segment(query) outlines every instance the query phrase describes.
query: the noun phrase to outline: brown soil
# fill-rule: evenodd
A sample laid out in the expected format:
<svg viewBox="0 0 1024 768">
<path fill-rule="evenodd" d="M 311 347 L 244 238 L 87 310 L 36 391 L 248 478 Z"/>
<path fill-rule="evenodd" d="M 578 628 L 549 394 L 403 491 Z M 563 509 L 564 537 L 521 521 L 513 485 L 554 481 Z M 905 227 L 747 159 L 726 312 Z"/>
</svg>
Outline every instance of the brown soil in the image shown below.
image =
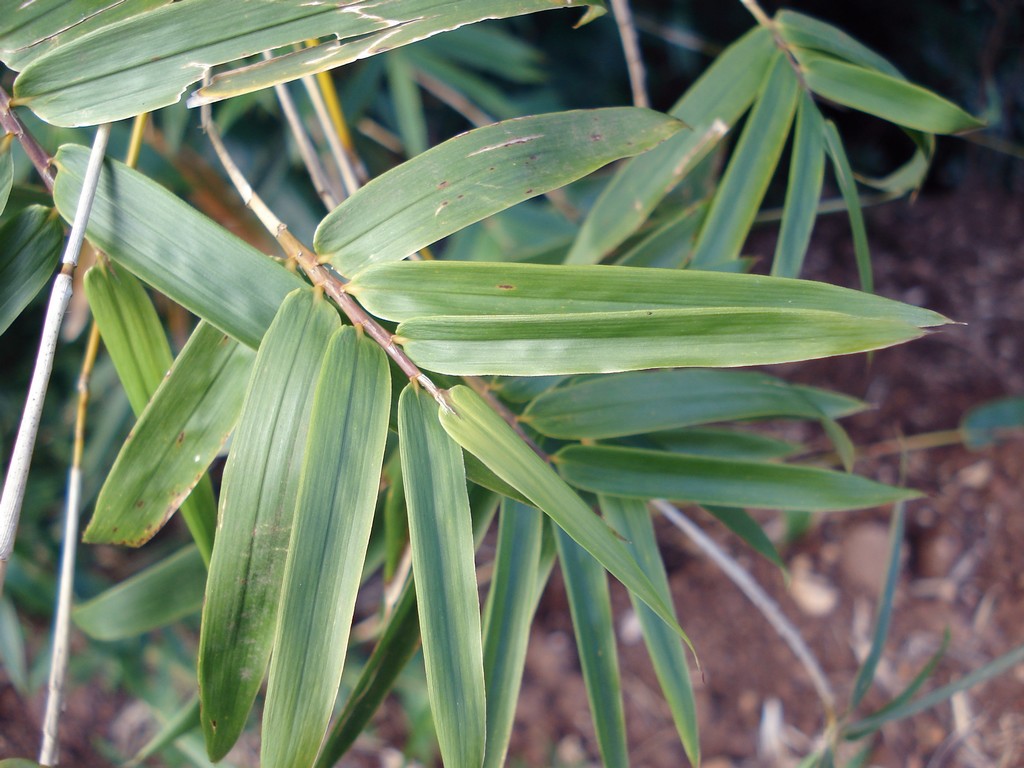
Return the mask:
<svg viewBox="0 0 1024 768">
<path fill-rule="evenodd" d="M 878 408 L 846 421 L 855 442 L 865 448 L 893 438 L 955 428 L 966 409 L 994 397 L 1024 392 L 1024 211 L 1018 199 L 982 184 L 966 184 L 952 194 L 893 204 L 868 212 L 878 293 L 934 308 L 963 323 L 908 345 L 876 354 L 870 364 L 858 357 L 787 366 L 785 375 L 866 398 Z M 905 556 L 890 635 L 876 683 L 860 712 L 868 712 L 902 689 L 950 632 L 949 648 L 927 688 L 958 678 L 1024 641 L 1024 521 L 1019 480 L 1024 472 L 1024 439 L 976 452 L 956 446 L 912 453 L 906 460 L 906 483 L 928 495 L 908 505 Z M 823 727 L 822 708 L 805 673 L 785 645 L 733 585 L 677 531 L 660 520 L 658 527 L 679 615 L 700 654 L 705 673 L 695 681 L 706 767 L 792 765 L 789 755 L 805 751 Z M 688 512 L 769 590 L 818 656 L 841 702 L 850 692 L 859 654 L 866 648 L 885 560 L 888 511 L 877 510 L 824 517 L 809 534 L 783 552 L 794 581 L 789 590 L 777 569 L 754 555 L 699 511 Z M 870 764 L 887 767 L 1024 766 L 1024 666 L 907 722 L 885 727 Z M 530 648 L 511 754 L 531 766 L 597 764 L 564 591 L 556 576 L 541 605 Z M 642 643 L 637 641 L 627 597 L 615 584 L 623 681 L 633 765 L 652 767 L 686 765 Z M 105 765 L 93 745 L 95 736 L 111 739 L 110 724 L 125 714 L 128 701 L 93 687 L 74 690 L 62 726 L 65 765 Z M 809 276 L 854 285 L 853 255 L 846 223 L 838 216 L 820 223 L 809 260 Z M 9 686 L 0 688 L 0 757 L 35 754 L 38 747 L 39 697 L 26 705 Z M 899 480 L 899 456 L 860 460 L 857 471 L 890 483 Z M 390 702 L 373 744 L 399 746 L 401 728 L 397 704 Z M 351 765 L 396 764 L 381 754 L 362 749 Z M 759 235 L 747 250 L 768 257 L 772 248 L 771 235 Z M 759 728 L 781 707 L 781 724 L 759 743 Z M 810 431 L 799 435 L 826 449 L 822 438 Z"/>
</svg>

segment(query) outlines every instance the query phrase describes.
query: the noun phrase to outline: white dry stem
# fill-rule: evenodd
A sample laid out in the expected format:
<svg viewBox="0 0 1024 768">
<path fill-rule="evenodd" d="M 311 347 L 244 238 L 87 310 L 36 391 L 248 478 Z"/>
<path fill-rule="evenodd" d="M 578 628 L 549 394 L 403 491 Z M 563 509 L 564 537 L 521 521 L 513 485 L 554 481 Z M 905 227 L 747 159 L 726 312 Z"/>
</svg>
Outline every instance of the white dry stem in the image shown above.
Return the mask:
<svg viewBox="0 0 1024 768">
<path fill-rule="evenodd" d="M 360 186 L 357 172 L 348 153 L 343 145 L 340 137 L 332 122 L 322 94 L 316 81 L 312 76 L 305 76 L 301 80 L 308 93 L 319 122 L 327 139 L 330 150 L 341 175 L 346 196 L 351 196 Z"/>
<path fill-rule="evenodd" d="M 7 564 L 13 548 L 15 535 L 25 493 L 30 463 L 39 426 L 42 408 L 52 368 L 61 323 L 71 297 L 73 274 L 84 238 L 86 226 L 95 194 L 102 162 L 110 132 L 110 124 L 104 124 L 97 129 L 71 231 L 62 261 L 62 268 L 54 283 L 44 322 L 37 358 L 0 502 L 0 594 L 2 594 Z"/>
<path fill-rule="evenodd" d="M 66 503 L 58 600 L 54 626 L 47 702 L 43 726 L 43 738 L 39 759 L 41 766 L 57 766 L 59 753 L 58 725 L 63 703 L 64 688 L 68 661 L 70 618 L 80 512 L 81 474 L 80 466 L 72 466 L 69 475 Z"/>
<path fill-rule="evenodd" d="M 613 13 L 615 17 L 623 47 L 635 106 L 647 108 L 650 104 L 645 85 L 645 70 L 640 51 L 637 32 L 633 20 L 628 0 L 612 0 Z"/>
<path fill-rule="evenodd" d="M 344 197 L 342 191 L 337 189 L 327 174 L 315 147 L 305 129 L 294 101 L 286 85 L 277 83 L 274 89 L 292 134 L 298 146 L 300 155 L 313 183 L 319 197 L 328 210 L 333 210 Z M 269 54 L 265 53 L 263 58 L 270 58 Z"/>
<path fill-rule="evenodd" d="M 830 685 L 819 663 L 795 627 L 783 613 L 778 605 L 740 565 L 697 526 L 668 501 L 656 499 L 650 502 L 653 507 L 689 538 L 712 560 L 719 566 L 728 577 L 746 596 L 762 614 L 804 667 L 815 689 L 825 708 L 827 719 L 831 722 L 835 709 L 835 697 Z"/>
</svg>

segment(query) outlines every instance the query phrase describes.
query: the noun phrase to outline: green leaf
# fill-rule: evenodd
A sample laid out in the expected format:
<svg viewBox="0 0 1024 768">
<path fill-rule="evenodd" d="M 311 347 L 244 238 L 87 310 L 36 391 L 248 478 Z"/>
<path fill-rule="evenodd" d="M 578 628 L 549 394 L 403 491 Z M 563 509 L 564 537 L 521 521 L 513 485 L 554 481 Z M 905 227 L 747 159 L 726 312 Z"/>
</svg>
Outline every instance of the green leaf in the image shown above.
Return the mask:
<svg viewBox="0 0 1024 768">
<path fill-rule="evenodd" d="M 385 544 L 385 554 L 384 577 L 385 581 L 391 581 L 402 557 L 408 540 L 408 522 L 404 488 L 399 452 L 394 452 L 386 464 L 384 470 L 384 479 L 387 483 L 383 509 L 383 517 Z"/>
<path fill-rule="evenodd" d="M 461 384 L 448 392 L 455 411 L 440 411 L 441 423 L 451 436 L 466 450 L 475 455 L 500 477 L 518 489 L 592 555 L 625 586 L 651 607 L 671 627 L 682 635 L 669 607 L 654 588 L 618 537 L 555 473 L 479 396 Z"/>
<path fill-rule="evenodd" d="M 319 256 L 350 277 L 369 264 L 400 260 L 448 235 L 522 201 L 567 184 L 615 160 L 647 150 L 678 131 L 683 124 L 658 112 L 628 107 L 553 113 L 509 120 L 461 134 L 370 181 L 325 218 L 316 232 L 314 244 Z"/>
<path fill-rule="evenodd" d="M 707 504 L 704 508 L 730 530 L 739 537 L 756 552 L 775 565 L 785 574 L 787 570 L 775 546 L 759 524 L 742 509 L 722 507 Z"/>
<path fill-rule="evenodd" d="M 664 367 L 728 367 L 779 363 L 867 351 L 897 344 L 923 335 L 917 328 L 896 320 L 871 320 L 835 312 L 786 309 L 656 310 L 565 315 L 417 318 L 398 325 L 396 339 L 422 368 L 454 375 L 537 375 L 579 373 L 602 373 Z"/>
<path fill-rule="evenodd" d="M 538 584 L 547 579 L 541 579 L 541 556 L 544 519 L 539 510 L 516 501 L 507 499 L 502 502 L 492 576 L 483 618 L 483 656 L 487 707 L 486 750 L 483 768 L 500 768 L 505 765 L 524 668 L 531 623 L 537 606 Z"/>
<path fill-rule="evenodd" d="M 873 291 L 873 279 L 866 227 L 856 186 L 856 182 L 838 131 L 832 121 L 825 121 L 824 130 L 825 148 L 832 162 L 833 169 L 847 209 L 853 236 L 855 256 L 862 289 L 868 292 Z"/>
<path fill-rule="evenodd" d="M 12 153 L 10 151 L 13 141 L 13 137 L 6 136 L 0 139 L 0 213 L 3 212 L 7 204 L 13 184 L 13 178 L 14 170 Z"/>
<path fill-rule="evenodd" d="M 645 437 L 659 449 L 692 455 L 703 455 L 759 461 L 769 460 L 789 456 L 801 450 L 801 445 L 765 436 L 754 432 L 725 429 L 703 428 L 684 428 L 651 433 Z"/>
<path fill-rule="evenodd" d="M 88 240 L 151 286 L 245 344 L 255 349 L 287 293 L 304 284 L 301 278 L 224 229 L 140 173 L 108 159 L 101 175 L 87 229 Z M 61 215 L 70 221 L 77 205 L 89 151 L 77 145 L 64 145 L 54 160 L 58 170 L 53 198 Z"/>
<path fill-rule="evenodd" d="M 142 284 L 126 270 L 111 268 L 101 261 L 86 274 L 84 285 L 91 310 L 134 413 L 139 417 L 164 379 L 173 362 L 171 350 L 158 315 Z M 182 514 L 207 564 L 211 555 L 216 519 L 216 503 L 210 478 L 204 476 L 181 505 Z"/>
<path fill-rule="evenodd" d="M 809 467 L 717 459 L 630 448 L 578 445 L 565 447 L 555 455 L 554 460 L 561 474 L 569 483 L 591 492 L 645 499 L 659 497 L 708 505 L 820 511 L 834 511 L 872 507 L 918 497 L 918 492 L 881 484 L 859 476 Z"/>
<path fill-rule="evenodd" d="M 0 662 L 6 678 L 17 692 L 27 699 L 31 694 L 28 678 L 27 659 L 24 633 L 12 601 L 8 594 L 0 597 Z"/>
<path fill-rule="evenodd" d="M 8 758 L 6 759 L 0 760 L 0 768 L 43 768 L 40 764 L 29 759 L 15 758 Z"/>
<path fill-rule="evenodd" d="M 123 445 L 97 499 L 93 516 L 82 538 L 88 543 L 113 543 L 139 546 L 149 540 L 182 503 L 203 476 L 233 428 L 242 405 L 244 382 L 252 365 L 253 353 L 230 339 L 209 324 L 201 323 L 194 332 Z"/>
<path fill-rule="evenodd" d="M 791 10 L 782 10 L 775 17 L 777 29 L 785 41 L 793 46 L 820 51 L 868 69 L 873 69 L 895 78 L 904 79 L 901 73 L 887 60 L 833 25 Z"/>
<path fill-rule="evenodd" d="M 667 628 L 646 605 L 630 597 L 639 621 L 647 649 L 685 751 L 692 765 L 699 766 L 701 761 L 696 707 L 685 650 L 678 637 Z M 601 495 L 599 502 L 603 513 L 608 521 L 622 536 L 655 587 L 671 605 L 671 595 L 668 579 L 658 548 L 650 515 L 641 501 Z"/>
<path fill-rule="evenodd" d="M 483 760 L 486 724 L 480 614 L 469 503 L 461 449 L 445 432 L 438 420 L 438 407 L 429 396 L 411 383 L 402 393 L 399 403 L 399 435 L 409 519 L 409 531 L 418 601 L 428 693 L 443 761 L 448 765 L 479 766 Z"/>
<path fill-rule="evenodd" d="M 892 613 L 896 586 L 899 578 L 901 553 L 904 534 L 905 514 L 905 506 L 901 503 L 897 503 L 894 508 L 890 528 L 890 541 L 889 556 L 885 582 L 879 600 L 874 625 L 872 641 L 868 654 L 858 670 L 850 700 L 849 711 L 855 711 L 872 685 L 888 634 Z"/>
<path fill-rule="evenodd" d="M 546 435 L 563 439 L 602 439 L 716 422 L 777 417 L 820 419 L 824 415 L 835 418 L 860 412 L 868 406 L 862 401 L 823 389 L 791 384 L 766 374 L 748 371 L 697 370 L 632 372 L 585 380 L 551 390 L 537 397 L 524 411 L 521 419 L 532 428 Z"/>
<path fill-rule="evenodd" d="M 629 765 L 624 713 L 610 597 L 606 572 L 596 560 L 561 529 L 555 529 L 559 560 L 571 613 L 578 654 L 586 687 L 595 733 L 603 765 L 622 768 Z"/>
<path fill-rule="evenodd" d="M 137 573 L 93 598 L 75 607 L 72 617 L 76 625 L 85 633 L 96 640 L 111 641 L 129 638 L 166 626 L 201 610 L 206 582 L 206 569 L 203 558 L 196 547 L 188 546 Z"/>
<path fill-rule="evenodd" d="M 427 125 L 422 100 L 412 64 L 402 51 L 392 51 L 386 58 L 388 81 L 399 134 L 407 157 L 412 157 L 426 151 L 428 147 Z"/>
<path fill-rule="evenodd" d="M 287 558 L 263 720 L 261 766 L 312 767 L 327 729 L 341 678 L 356 597 L 359 588 L 381 474 L 390 406 L 390 375 L 383 349 L 350 326 L 335 331 L 328 345 L 316 389 Z"/>
<path fill-rule="evenodd" d="M 9 14 L 9 23 L 0 27 L 0 58 L 10 69 L 20 70 L 55 46 L 83 36 L 88 33 L 139 13 L 172 2 L 167 0 L 34 0 L 28 3 L 22 3 Z"/>
<path fill-rule="evenodd" d="M 200 706 L 198 694 L 193 694 L 191 698 L 172 716 L 166 720 L 158 732 L 153 735 L 133 756 L 131 760 L 124 764 L 124 768 L 134 768 L 169 746 L 182 736 L 200 727 Z"/>
<path fill-rule="evenodd" d="M 808 309 L 839 312 L 862 318 L 899 320 L 920 327 L 943 325 L 948 320 L 935 312 L 826 283 L 756 275 L 688 270 L 659 270 L 614 266 L 576 266 L 477 262 L 411 261 L 374 265 L 362 271 L 347 287 L 372 314 L 396 322 L 434 315 L 500 316 L 569 314 L 661 309 L 742 308 Z"/>
<path fill-rule="evenodd" d="M 977 450 L 997 442 L 1009 434 L 1024 428 L 1024 397 L 1008 397 L 990 401 L 969 410 L 963 418 L 960 427 L 965 445 L 972 450 Z"/>
<path fill-rule="evenodd" d="M 778 276 L 795 278 L 799 276 L 816 218 L 824 178 L 825 128 L 821 115 L 808 95 L 804 93 L 800 97 L 797 112 L 791 162 L 781 228 L 772 265 L 771 274 Z"/>
<path fill-rule="evenodd" d="M 570 264 L 596 263 L 622 243 L 642 225 L 657 205 L 694 166 L 703 154 L 713 148 L 724 131 L 730 129 L 751 104 L 775 51 L 770 31 L 757 26 L 726 49 L 673 107 L 669 113 L 692 127 L 692 131 L 681 132 L 649 152 L 626 163 L 607 185 L 585 220 L 567 258 Z"/>
<path fill-rule="evenodd" d="M 324 348 L 333 331 L 341 325 L 338 314 L 321 295 L 305 288 L 288 295 L 260 346 L 245 395 L 245 401 L 224 472 L 219 519 L 203 613 L 198 662 L 203 727 L 208 752 L 214 762 L 225 755 L 240 734 L 264 675 L 274 636 L 303 453 L 310 424 L 314 388 L 324 359 Z"/>
<path fill-rule="evenodd" d="M 763 84 L 712 202 L 698 240 L 691 263 L 694 267 L 703 268 L 734 260 L 738 257 L 779 160 L 793 120 L 800 90 L 799 84 L 787 57 L 779 51 L 769 67 Z"/>
<path fill-rule="evenodd" d="M 351 30 L 346 33 L 333 32 L 337 37 L 352 39 L 330 40 L 320 45 L 240 68 L 214 77 L 211 85 L 199 89 L 189 100 L 190 107 L 266 88 L 272 85 L 341 66 L 376 54 L 425 39 L 435 34 L 491 18 L 504 18 L 560 7 L 586 7 L 586 12 L 577 27 L 605 13 L 604 0 L 563 0 L 556 6 L 548 0 L 475 0 L 453 3 L 434 0 L 386 0 L 382 2 L 358 3 L 370 11 L 364 16 L 376 19 L 386 17 L 381 23 L 385 28 L 360 36 Z M 306 36 L 327 35 L 330 31 L 321 27 Z"/>
<path fill-rule="evenodd" d="M 702 201 L 687 208 L 683 208 L 669 220 L 659 225 L 614 262 L 619 265 L 636 267 L 681 268 L 685 260 L 691 252 L 696 235 L 703 223 L 707 208 L 706 202 Z"/>
<path fill-rule="evenodd" d="M 481 19 L 513 16 L 553 8 L 549 0 L 471 0 L 455 5 L 437 0 L 358 0 L 342 6 L 256 0 L 240 5 L 234 0 L 194 0 L 165 6 L 61 45 L 26 67 L 15 84 L 15 97 L 49 123 L 60 125 L 88 125 L 109 122 L 174 104 L 188 86 L 202 78 L 207 69 L 268 50 L 323 37 L 337 38 L 302 55 L 286 56 L 272 67 L 256 65 L 240 70 L 245 85 L 240 86 L 231 78 L 221 85 L 221 95 L 235 95 L 318 72 Z M 559 7 L 598 6 L 598 2 L 560 1 Z"/>
<path fill-rule="evenodd" d="M 52 210 L 36 205 L 32 205 L 15 215 L 0 227 L 0 334 L 4 333 L 10 325 L 41 290 L 46 286 L 59 262 L 63 235 L 60 223 Z"/>
<path fill-rule="evenodd" d="M 930 133 L 953 134 L 982 128 L 985 124 L 951 102 L 926 89 L 889 74 L 849 63 L 805 49 L 793 49 L 807 86 L 816 94 L 835 102 L 906 127 Z"/>
</svg>

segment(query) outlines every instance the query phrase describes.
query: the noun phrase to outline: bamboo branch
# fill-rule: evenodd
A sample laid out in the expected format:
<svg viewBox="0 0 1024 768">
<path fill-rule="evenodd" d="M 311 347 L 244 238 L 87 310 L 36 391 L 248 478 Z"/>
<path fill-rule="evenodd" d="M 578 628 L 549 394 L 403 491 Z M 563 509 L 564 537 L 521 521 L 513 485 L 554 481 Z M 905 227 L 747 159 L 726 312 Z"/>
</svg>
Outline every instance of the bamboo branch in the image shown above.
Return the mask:
<svg viewBox="0 0 1024 768">
<path fill-rule="evenodd" d="M 680 512 L 674 505 L 663 499 L 653 499 L 650 504 L 701 549 L 749 599 L 788 646 L 804 667 L 825 709 L 827 724 L 831 725 L 835 716 L 835 695 L 819 663 L 798 631 L 781 610 L 778 605 L 747 572 L 696 525 Z"/>
<path fill-rule="evenodd" d="M 360 185 L 357 172 L 334 126 L 326 104 L 317 82 L 312 76 L 302 77 L 302 82 L 307 91 L 341 176 L 346 196 L 353 195 Z"/>
<path fill-rule="evenodd" d="M 628 0 L 612 0 L 613 13 L 615 17 L 624 51 L 633 98 L 634 106 L 648 108 L 650 104 L 645 84 L 646 73 L 639 46 L 638 37 Z"/>
<path fill-rule="evenodd" d="M 38 430 L 43 404 L 53 363 L 60 326 L 71 296 L 73 278 L 98 182 L 100 170 L 110 132 L 110 124 L 104 124 L 97 129 L 71 231 L 62 260 L 62 266 L 53 287 L 45 319 L 37 358 L 0 502 L 0 593 L 1 595 L 8 561 L 13 548 L 15 535 L 24 497 L 31 458 Z"/>
<path fill-rule="evenodd" d="M 15 136 L 38 173 L 48 191 L 53 192 L 54 175 L 51 165 L 51 159 L 49 155 L 27 131 L 19 119 L 10 108 L 11 101 L 10 97 L 4 89 L 0 87 L 0 124 L 6 132 Z"/>
<path fill-rule="evenodd" d="M 395 342 L 393 335 L 381 326 L 346 292 L 343 279 L 328 267 L 319 263 L 315 254 L 290 233 L 285 225 L 255 192 L 227 150 L 212 120 L 209 104 L 201 107 L 202 124 L 220 161 L 246 206 L 252 210 L 264 226 L 276 239 L 288 258 L 293 259 L 302 269 L 314 285 L 322 289 L 337 305 L 354 325 L 375 341 L 409 378 L 431 395 L 441 408 L 451 413 L 452 409 L 447 398 L 434 382 L 426 376 Z"/>
</svg>

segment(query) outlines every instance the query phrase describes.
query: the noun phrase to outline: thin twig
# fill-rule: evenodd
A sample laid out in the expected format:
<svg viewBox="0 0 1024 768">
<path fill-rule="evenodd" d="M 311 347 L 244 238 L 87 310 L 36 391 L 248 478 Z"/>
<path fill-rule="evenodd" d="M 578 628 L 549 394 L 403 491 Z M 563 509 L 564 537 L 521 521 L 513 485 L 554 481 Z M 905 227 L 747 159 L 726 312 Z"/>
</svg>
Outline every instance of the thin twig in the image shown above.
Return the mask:
<svg viewBox="0 0 1024 768">
<path fill-rule="evenodd" d="M 302 123 L 301 117 L 286 85 L 278 84 L 274 88 L 292 134 L 297 144 L 304 164 L 319 197 L 328 210 L 333 210 L 345 196 L 342 190 L 333 189 L 334 185 L 328 176 L 317 152 Z"/>
<path fill-rule="evenodd" d="M 62 267 L 54 283 L 45 319 L 38 354 L 0 503 L 0 595 L 2 593 L 7 564 L 12 550 L 25 492 L 30 462 L 38 430 L 42 408 L 53 363 L 60 326 L 71 296 L 74 271 L 81 248 L 99 177 L 100 170 L 110 132 L 110 124 L 104 124 L 98 128 L 90 156 L 71 231 L 62 261 Z"/>
<path fill-rule="evenodd" d="M 346 196 L 353 195 L 360 185 L 357 172 L 332 122 L 331 117 L 317 82 L 312 76 L 302 77 L 302 82 L 307 91 L 320 124 L 327 139 L 328 145 L 334 158 L 341 176 Z"/>
<path fill-rule="evenodd" d="M 300 266 L 313 284 L 321 288 L 339 307 L 356 327 L 361 329 L 378 344 L 408 377 L 419 384 L 444 410 L 452 412 L 451 405 L 443 392 L 416 365 L 395 342 L 393 335 L 381 326 L 346 292 L 343 280 L 329 268 L 319 263 L 315 254 L 288 231 L 286 226 L 255 192 L 227 150 L 212 120 L 209 105 L 202 105 L 201 118 L 204 128 L 219 159 L 246 206 L 250 208 L 268 231 L 274 236 L 286 255 Z"/>
<path fill-rule="evenodd" d="M 653 507 L 689 538 L 711 559 L 719 566 L 728 577 L 747 597 L 762 614 L 788 646 L 804 667 L 825 709 L 827 722 L 830 726 L 835 717 L 835 697 L 830 685 L 818 661 L 804 641 L 799 632 L 783 613 L 777 604 L 741 566 L 698 527 L 669 502 L 661 499 L 655 499 L 650 502 Z"/>
<path fill-rule="evenodd" d="M 628 0 L 612 0 L 613 13 L 615 17 L 623 47 L 630 81 L 634 106 L 646 108 L 650 106 L 645 84 L 645 69 L 640 50 L 637 34 Z"/>
<path fill-rule="evenodd" d="M 11 98 L 4 89 L 0 87 L 0 124 L 6 132 L 15 136 L 38 173 L 48 191 L 52 193 L 54 184 L 54 176 L 50 156 L 26 130 L 20 120 L 10 108 Z"/>
<path fill-rule="evenodd" d="M 54 625 L 47 701 L 43 727 L 43 739 L 39 759 L 40 765 L 49 766 L 58 764 L 59 749 L 58 726 L 62 706 L 68 658 L 70 619 L 80 512 L 82 458 L 84 451 L 86 416 L 90 393 L 89 383 L 99 347 L 100 337 L 98 326 L 93 321 L 78 382 L 78 401 L 74 433 L 74 448 L 67 489 L 58 600 Z"/>
<path fill-rule="evenodd" d="M 496 120 L 475 105 L 461 93 L 442 81 L 426 72 L 417 69 L 414 75 L 417 82 L 428 92 L 462 116 L 469 122 L 478 127 L 491 124 Z"/>
<path fill-rule="evenodd" d="M 756 0 L 740 0 L 741 4 L 753 15 L 758 24 L 770 29 L 774 29 L 774 25 L 771 20 L 765 12 L 760 6 Z"/>
</svg>

